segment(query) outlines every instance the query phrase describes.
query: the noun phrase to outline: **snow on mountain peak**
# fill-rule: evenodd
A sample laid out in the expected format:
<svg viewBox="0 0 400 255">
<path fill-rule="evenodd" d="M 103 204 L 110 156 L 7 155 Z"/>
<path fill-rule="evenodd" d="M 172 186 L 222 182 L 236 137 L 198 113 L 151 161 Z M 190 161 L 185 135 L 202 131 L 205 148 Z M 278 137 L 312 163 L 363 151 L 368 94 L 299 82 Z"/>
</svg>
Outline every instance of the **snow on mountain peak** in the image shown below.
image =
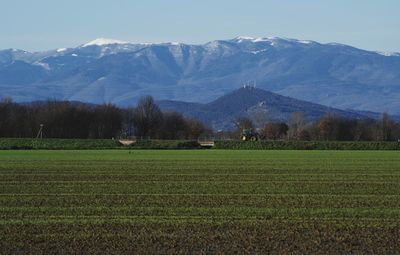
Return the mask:
<svg viewBox="0 0 400 255">
<path fill-rule="evenodd" d="M 253 40 L 257 38 L 246 36 L 239 36 L 234 39 L 239 40 Z"/>
<path fill-rule="evenodd" d="M 387 57 L 400 56 L 400 53 L 394 52 L 383 52 L 377 51 L 379 52 L 375 52 L 379 54 Z"/>
<path fill-rule="evenodd" d="M 92 45 L 101 46 L 113 44 L 128 44 L 128 42 L 112 39 L 103 38 L 99 38 L 82 45 L 82 47 L 94 46 Z"/>
<path fill-rule="evenodd" d="M 275 45 L 280 41 L 294 41 L 289 39 L 277 37 L 253 37 L 243 36 L 239 36 L 233 39 L 233 40 L 239 43 L 245 42 L 258 43 L 262 42 L 266 43 L 270 43 L 271 45 Z"/>
<path fill-rule="evenodd" d="M 246 36 L 239 36 L 233 39 L 239 42 L 247 41 L 256 42 L 270 41 L 272 39 L 270 38 L 262 38 L 260 37 L 258 38 Z"/>
<path fill-rule="evenodd" d="M 257 37 L 259 38 L 244 36 L 239 36 L 233 39 L 236 41 L 240 43 L 245 42 L 251 42 L 255 43 L 260 42 L 269 42 L 273 44 L 280 41 L 291 42 L 295 43 L 308 44 L 313 44 L 314 42 L 315 41 L 305 40 L 301 40 L 285 38 L 275 37 Z"/>
</svg>

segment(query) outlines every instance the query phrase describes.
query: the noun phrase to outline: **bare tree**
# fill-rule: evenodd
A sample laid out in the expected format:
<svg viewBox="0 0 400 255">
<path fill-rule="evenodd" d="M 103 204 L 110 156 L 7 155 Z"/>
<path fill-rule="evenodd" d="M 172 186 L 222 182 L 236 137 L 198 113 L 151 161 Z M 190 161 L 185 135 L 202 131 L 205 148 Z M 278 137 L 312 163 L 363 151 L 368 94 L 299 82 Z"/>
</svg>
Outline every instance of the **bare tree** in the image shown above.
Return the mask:
<svg viewBox="0 0 400 255">
<path fill-rule="evenodd" d="M 150 96 L 141 97 L 137 106 L 134 110 L 132 118 L 135 132 L 135 136 L 144 137 L 155 135 L 162 122 L 163 115 L 159 107 L 155 104 L 154 99 Z"/>
<path fill-rule="evenodd" d="M 168 113 L 163 113 L 163 119 L 161 127 L 159 131 L 158 132 L 158 137 L 162 139 L 174 140 L 179 139 L 184 139 L 186 138 L 186 134 L 188 131 L 188 127 L 185 119 L 180 113 L 174 112 L 166 112 Z"/>
<path fill-rule="evenodd" d="M 384 141 L 388 141 L 393 140 L 392 134 L 395 126 L 395 123 L 392 121 L 387 113 L 383 113 L 379 121 L 378 136 L 378 140 Z"/>
<path fill-rule="evenodd" d="M 239 129 L 241 131 L 244 129 L 253 129 L 254 127 L 254 125 L 250 118 L 244 117 L 239 117 L 235 119 L 234 123 L 238 130 Z"/>
<path fill-rule="evenodd" d="M 253 122 L 253 124 L 257 127 L 263 127 L 265 124 L 270 122 L 270 117 L 268 111 L 263 110 L 260 110 L 253 112 L 250 114 L 249 113 L 249 117 Z"/>
<path fill-rule="evenodd" d="M 307 124 L 307 120 L 303 112 L 294 112 L 291 117 L 289 124 L 288 138 L 291 139 L 299 139 L 302 132 Z"/>
<path fill-rule="evenodd" d="M 208 135 L 212 133 L 212 130 L 208 129 L 203 123 L 198 120 L 190 118 L 186 118 L 186 122 L 189 130 L 188 139 L 197 139 L 202 135 Z"/>
<path fill-rule="evenodd" d="M 289 127 L 284 123 L 267 123 L 264 127 L 262 131 L 263 136 L 267 139 L 275 140 L 284 138 L 287 134 Z"/>
</svg>

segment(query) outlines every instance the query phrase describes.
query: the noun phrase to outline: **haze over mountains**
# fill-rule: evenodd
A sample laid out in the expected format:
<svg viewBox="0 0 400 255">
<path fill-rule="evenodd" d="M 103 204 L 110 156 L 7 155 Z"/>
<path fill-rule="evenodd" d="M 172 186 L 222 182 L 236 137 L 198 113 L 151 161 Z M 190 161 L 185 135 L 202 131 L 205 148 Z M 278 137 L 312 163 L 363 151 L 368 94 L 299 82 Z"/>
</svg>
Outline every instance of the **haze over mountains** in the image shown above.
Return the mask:
<svg viewBox="0 0 400 255">
<path fill-rule="evenodd" d="M 202 45 L 191 45 L 178 43 L 134 44 L 116 40 L 98 39 L 75 48 L 63 49 L 32 53 L 13 49 L 0 51 L 0 97 L 9 96 L 18 102 L 27 102 L 51 98 L 96 103 L 112 102 L 121 106 L 134 105 L 141 95 L 151 95 L 158 100 L 174 100 L 206 104 L 238 88 L 245 82 L 252 80 L 257 82 L 257 87 L 287 96 L 337 108 L 363 110 L 400 114 L 400 54 L 371 52 L 340 44 L 321 44 L 317 42 L 278 38 L 260 38 L 238 37 L 233 39 L 213 41 Z"/>
</svg>

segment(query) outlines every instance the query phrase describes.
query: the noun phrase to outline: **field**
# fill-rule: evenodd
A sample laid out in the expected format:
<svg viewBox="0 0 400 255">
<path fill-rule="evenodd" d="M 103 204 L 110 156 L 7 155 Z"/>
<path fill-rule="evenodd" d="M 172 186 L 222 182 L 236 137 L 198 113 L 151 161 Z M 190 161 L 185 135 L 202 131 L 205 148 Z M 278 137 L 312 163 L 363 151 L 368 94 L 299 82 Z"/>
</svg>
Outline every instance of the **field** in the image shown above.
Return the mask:
<svg viewBox="0 0 400 255">
<path fill-rule="evenodd" d="M 0 151 L 0 253 L 7 254 L 111 253 L 115 254 L 172 253 L 193 254 L 208 253 L 290 253 L 294 254 L 321 253 L 400 254 L 400 155 L 399 151 L 326 151 L 176 150 L 91 150 L 37 151 Z"/>
</svg>

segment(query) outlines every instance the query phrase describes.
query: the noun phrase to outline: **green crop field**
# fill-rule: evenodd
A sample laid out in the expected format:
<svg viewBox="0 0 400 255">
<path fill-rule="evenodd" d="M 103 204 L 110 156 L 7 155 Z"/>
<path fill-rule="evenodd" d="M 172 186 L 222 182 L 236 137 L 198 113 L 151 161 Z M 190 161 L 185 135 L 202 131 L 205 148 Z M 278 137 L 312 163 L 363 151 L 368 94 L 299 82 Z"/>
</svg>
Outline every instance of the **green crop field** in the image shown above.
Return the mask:
<svg viewBox="0 0 400 255">
<path fill-rule="evenodd" d="M 400 151 L 311 151 L 169 150 L 159 151 L 155 150 L 39 151 L 0 151 L 0 254 L 13 254 L 105 253 L 120 254 L 177 253 L 186 254 L 235 253 L 244 254 L 287 253 L 291 254 L 320 253 L 400 254 Z"/>
</svg>

